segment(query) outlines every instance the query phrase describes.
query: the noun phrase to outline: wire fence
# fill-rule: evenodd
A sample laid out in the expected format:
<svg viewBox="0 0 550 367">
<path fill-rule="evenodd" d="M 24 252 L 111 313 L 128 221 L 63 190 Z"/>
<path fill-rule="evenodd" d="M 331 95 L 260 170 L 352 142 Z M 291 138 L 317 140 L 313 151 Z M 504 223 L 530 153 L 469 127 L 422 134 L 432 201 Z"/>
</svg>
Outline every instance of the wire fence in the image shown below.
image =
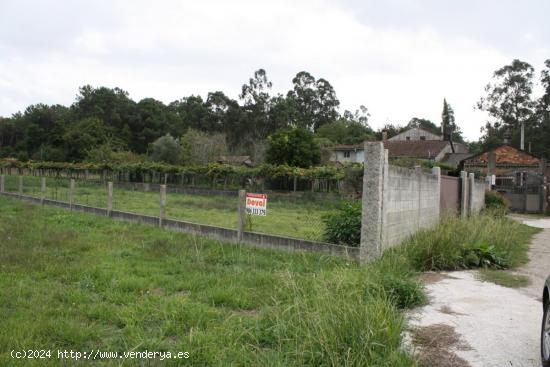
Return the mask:
<svg viewBox="0 0 550 367">
<path fill-rule="evenodd" d="M 107 208 L 107 184 L 100 181 L 95 181 L 75 180 L 74 203 L 77 204 L 100 208 Z"/>
<path fill-rule="evenodd" d="M 267 193 L 267 212 L 265 216 L 247 215 L 245 231 L 262 233 L 318 241 L 324 241 L 325 219 L 327 215 L 334 212 L 346 198 L 337 195 L 308 192 L 304 193 L 286 192 L 288 193 Z M 177 185 L 167 185 L 166 210 L 166 218 L 233 229 L 238 227 L 238 191 L 216 190 L 198 190 L 184 189 Z M 112 209 L 122 211 L 155 216 L 160 216 L 160 185 L 144 183 L 115 183 L 113 187 L 112 202 Z M 100 181 L 74 180 L 73 203 L 100 208 L 107 208 L 108 190 L 107 183 Z M 27 176 L 4 175 L 5 192 L 19 193 L 22 186 L 22 194 L 42 198 L 41 177 Z M 70 202 L 71 179 L 64 177 L 46 177 L 46 187 L 45 198 L 65 202 Z M 265 193 L 259 188 L 258 193 Z"/>
</svg>

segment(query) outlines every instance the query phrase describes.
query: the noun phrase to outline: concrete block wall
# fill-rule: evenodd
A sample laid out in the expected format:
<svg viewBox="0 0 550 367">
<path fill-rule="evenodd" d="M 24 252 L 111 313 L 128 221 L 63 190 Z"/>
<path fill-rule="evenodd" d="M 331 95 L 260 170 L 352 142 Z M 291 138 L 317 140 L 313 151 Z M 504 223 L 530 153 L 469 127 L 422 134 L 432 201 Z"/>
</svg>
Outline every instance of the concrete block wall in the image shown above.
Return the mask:
<svg viewBox="0 0 550 367">
<path fill-rule="evenodd" d="M 468 204 L 470 205 L 469 214 L 472 215 L 479 213 L 483 209 L 485 205 L 485 193 L 489 188 L 487 183 L 475 180 L 474 179 L 473 184 L 469 189 L 472 191 L 471 196 L 471 202 Z"/>
<path fill-rule="evenodd" d="M 367 262 L 376 259 L 387 249 L 398 244 L 419 230 L 432 227 L 437 224 L 440 214 L 440 170 L 437 166 L 431 173 L 425 173 L 418 169 L 413 170 L 405 168 L 390 166 L 388 162 L 388 153 L 384 148 L 382 142 L 365 142 L 365 164 L 363 182 L 361 243 L 360 248 L 360 261 Z"/>
<path fill-rule="evenodd" d="M 383 249 L 389 248 L 399 243 L 420 229 L 432 227 L 438 222 L 440 207 L 440 187 L 439 174 L 431 174 L 400 167 L 388 166 L 388 177 L 387 184 L 384 188 L 387 194 L 384 206 L 383 231 L 385 231 Z"/>
<path fill-rule="evenodd" d="M 363 184 L 361 241 L 359 255 L 360 261 L 367 262 L 376 259 L 387 249 L 400 243 L 420 230 L 434 227 L 439 221 L 441 213 L 441 173 L 439 167 L 434 167 L 431 173 L 423 172 L 420 168 L 412 170 L 406 168 L 390 166 L 388 162 L 388 155 L 381 142 L 365 142 L 365 161 Z M 456 190 L 460 189 L 460 212 L 462 216 L 477 214 L 484 207 L 485 195 L 488 186 L 483 182 L 476 181 L 473 173 L 461 172 L 460 185 L 456 185 Z"/>
</svg>

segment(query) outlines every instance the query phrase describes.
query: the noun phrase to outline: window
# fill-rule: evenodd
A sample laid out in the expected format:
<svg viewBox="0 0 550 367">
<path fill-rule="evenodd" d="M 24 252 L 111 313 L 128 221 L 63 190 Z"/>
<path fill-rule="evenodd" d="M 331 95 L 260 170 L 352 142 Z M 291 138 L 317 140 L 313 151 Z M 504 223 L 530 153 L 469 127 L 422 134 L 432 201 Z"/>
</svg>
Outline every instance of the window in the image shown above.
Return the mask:
<svg viewBox="0 0 550 367">
<path fill-rule="evenodd" d="M 344 151 L 344 158 L 349 158 L 350 156 L 350 151 Z"/>
<path fill-rule="evenodd" d="M 426 136 L 420 136 L 420 140 L 426 140 Z"/>
<path fill-rule="evenodd" d="M 406 139 L 408 142 L 410 140 L 410 136 L 407 136 Z"/>
</svg>

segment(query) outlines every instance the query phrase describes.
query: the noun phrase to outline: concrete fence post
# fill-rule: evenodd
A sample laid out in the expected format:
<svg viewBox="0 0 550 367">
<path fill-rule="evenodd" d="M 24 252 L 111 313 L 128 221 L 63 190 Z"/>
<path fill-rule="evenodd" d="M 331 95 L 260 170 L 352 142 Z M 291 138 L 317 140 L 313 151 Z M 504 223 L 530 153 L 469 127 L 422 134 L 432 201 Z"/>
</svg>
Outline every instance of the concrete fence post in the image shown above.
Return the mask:
<svg viewBox="0 0 550 367">
<path fill-rule="evenodd" d="M 164 184 L 160 185 L 160 204 L 159 223 L 159 227 L 163 227 L 166 217 L 166 186 L 167 185 Z"/>
<path fill-rule="evenodd" d="M 73 209 L 74 201 L 75 181 L 75 179 L 71 179 L 70 181 L 69 192 L 69 202 L 70 210 L 72 210 Z"/>
<path fill-rule="evenodd" d="M 107 216 L 111 216 L 111 214 L 113 207 L 113 182 L 109 181 L 107 184 Z"/>
<path fill-rule="evenodd" d="M 437 184 L 437 191 L 436 196 L 439 203 L 437 216 L 440 217 L 441 211 L 441 168 L 439 167 L 432 167 L 432 175 L 434 175 L 437 179 L 438 183 Z"/>
<path fill-rule="evenodd" d="M 467 172 L 463 171 L 460 172 L 461 192 L 461 204 L 460 208 L 461 212 L 461 217 L 466 217 L 468 213 L 467 211 L 468 209 L 467 204 L 468 196 L 468 187 Z"/>
<path fill-rule="evenodd" d="M 40 202 L 43 206 L 46 196 L 46 177 L 41 177 L 41 198 Z"/>
<path fill-rule="evenodd" d="M 468 197 L 468 215 L 473 215 L 474 213 L 474 209 L 473 205 L 474 197 L 475 181 L 475 177 L 474 173 L 469 173 L 468 178 L 468 190 L 469 188 Z"/>
<path fill-rule="evenodd" d="M 0 192 L 5 192 L 5 175 L 2 174 L 0 177 Z"/>
<path fill-rule="evenodd" d="M 21 174 L 18 178 L 18 192 L 21 196 L 23 193 L 23 177 Z"/>
<path fill-rule="evenodd" d="M 237 238 L 238 242 L 242 242 L 246 221 L 246 190 L 239 190 L 238 195 L 238 219 Z"/>
<path fill-rule="evenodd" d="M 382 251 L 383 227 L 382 228 L 383 216 L 384 181 L 385 161 L 385 150 L 382 142 L 365 142 L 364 149 L 365 160 L 364 165 L 363 187 L 362 200 L 362 217 L 361 238 L 359 258 L 360 262 L 365 263 L 373 260 L 380 256 Z"/>
</svg>

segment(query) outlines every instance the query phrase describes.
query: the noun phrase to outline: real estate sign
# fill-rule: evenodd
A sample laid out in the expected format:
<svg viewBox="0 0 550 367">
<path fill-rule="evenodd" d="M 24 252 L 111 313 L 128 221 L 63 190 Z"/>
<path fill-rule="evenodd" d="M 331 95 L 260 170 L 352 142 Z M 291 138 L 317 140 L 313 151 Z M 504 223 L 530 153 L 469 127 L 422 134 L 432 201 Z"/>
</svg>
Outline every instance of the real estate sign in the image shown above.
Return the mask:
<svg viewBox="0 0 550 367">
<path fill-rule="evenodd" d="M 246 210 L 247 214 L 251 215 L 266 216 L 267 212 L 267 194 L 262 194 L 246 193 Z"/>
</svg>

